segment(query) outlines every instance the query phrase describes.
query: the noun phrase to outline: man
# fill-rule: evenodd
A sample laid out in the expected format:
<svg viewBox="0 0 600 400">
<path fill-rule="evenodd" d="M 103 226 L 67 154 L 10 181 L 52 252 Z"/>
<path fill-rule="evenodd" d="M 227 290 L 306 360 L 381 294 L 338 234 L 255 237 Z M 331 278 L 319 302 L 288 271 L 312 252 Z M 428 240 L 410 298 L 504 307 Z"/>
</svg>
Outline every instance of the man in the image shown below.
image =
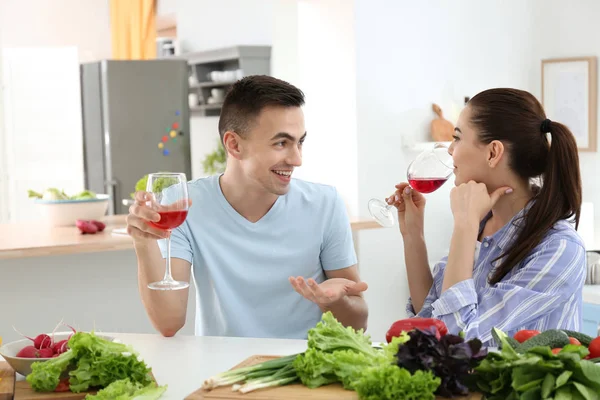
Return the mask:
<svg viewBox="0 0 600 400">
<path fill-rule="evenodd" d="M 189 197 L 192 203 L 186 221 L 171 233 L 172 274 L 176 280 L 189 282 L 192 264 L 197 293 L 196 335 L 305 338 L 308 330 L 318 322 L 323 312 L 331 311 L 340 322 L 355 329 L 366 328 L 368 310 L 361 293 L 368 287 L 359 278 L 350 225 L 342 199 L 333 187 L 292 179 L 294 169 L 302 164 L 302 147 L 306 134 L 303 111 L 304 94 L 294 86 L 270 76 L 249 76 L 235 83 L 224 100 L 219 123 L 220 136 L 227 154 L 226 171 L 222 174 L 188 182 Z M 138 262 L 139 286 L 143 303 L 154 326 L 165 336 L 172 336 L 185 325 L 188 289 L 168 292 L 149 290 L 146 285 L 163 278 L 165 249 L 162 239 L 169 233 L 148 226 L 147 220 L 159 220 L 159 215 L 144 205 L 147 193 L 139 192 L 127 218 L 128 231 L 133 238 Z"/>
</svg>

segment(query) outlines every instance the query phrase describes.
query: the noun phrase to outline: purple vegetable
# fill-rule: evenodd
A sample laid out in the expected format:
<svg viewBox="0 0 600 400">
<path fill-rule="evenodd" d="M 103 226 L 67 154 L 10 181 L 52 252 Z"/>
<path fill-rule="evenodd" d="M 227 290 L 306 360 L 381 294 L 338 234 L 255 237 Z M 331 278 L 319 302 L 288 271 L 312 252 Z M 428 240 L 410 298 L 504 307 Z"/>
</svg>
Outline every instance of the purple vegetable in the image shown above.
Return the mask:
<svg viewBox="0 0 600 400">
<path fill-rule="evenodd" d="M 466 385 L 470 373 L 487 354 L 487 348 L 483 348 L 480 339 L 473 339 L 466 341 L 460 336 L 448 334 L 438 340 L 433 332 L 417 329 L 408 333 L 410 340 L 399 347 L 396 357 L 398 366 L 406 369 L 412 373 L 418 370 L 431 371 L 442 380 L 436 394 L 446 397 L 451 397 L 455 395 L 467 395 L 469 391 Z"/>
</svg>

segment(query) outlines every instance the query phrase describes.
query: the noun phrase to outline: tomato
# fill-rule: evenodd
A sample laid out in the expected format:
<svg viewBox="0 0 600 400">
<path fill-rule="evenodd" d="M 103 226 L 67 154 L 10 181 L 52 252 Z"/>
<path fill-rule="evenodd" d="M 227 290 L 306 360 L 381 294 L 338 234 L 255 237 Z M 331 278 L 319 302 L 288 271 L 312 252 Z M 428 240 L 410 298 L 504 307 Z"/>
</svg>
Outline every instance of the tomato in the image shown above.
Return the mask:
<svg viewBox="0 0 600 400">
<path fill-rule="evenodd" d="M 588 347 L 590 358 L 596 358 L 600 357 L 600 337 L 598 337 L 591 341 L 591 342 L 589 346 Z"/>
<path fill-rule="evenodd" d="M 537 335 L 541 333 L 540 331 L 536 330 L 520 330 L 522 331 L 518 331 L 514 336 L 514 339 L 518 341 L 519 343 L 523 343 L 524 342 L 530 338 Z"/>
<path fill-rule="evenodd" d="M 575 338 L 571 337 L 569 337 L 569 340 L 570 344 L 579 345 L 581 345 L 581 342 Z"/>
<path fill-rule="evenodd" d="M 552 352 L 553 354 L 557 354 L 563 349 L 561 348 L 554 348 L 553 350 L 552 348 Z"/>
<path fill-rule="evenodd" d="M 70 391 L 69 380 L 69 378 L 61 379 L 54 391 L 57 392 L 61 392 Z"/>
</svg>

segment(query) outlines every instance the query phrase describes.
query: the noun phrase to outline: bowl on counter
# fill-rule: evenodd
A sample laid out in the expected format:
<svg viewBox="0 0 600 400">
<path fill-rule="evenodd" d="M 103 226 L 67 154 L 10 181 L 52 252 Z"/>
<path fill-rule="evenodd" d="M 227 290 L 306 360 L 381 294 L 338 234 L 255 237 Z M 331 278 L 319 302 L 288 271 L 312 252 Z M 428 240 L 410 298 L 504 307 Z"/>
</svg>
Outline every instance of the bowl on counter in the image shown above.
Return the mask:
<svg viewBox="0 0 600 400">
<path fill-rule="evenodd" d="M 32 345 L 32 341 L 28 339 L 19 340 L 7 343 L 0 347 L 0 354 L 15 371 L 20 374 L 25 376 L 31 373 L 31 366 L 34 362 L 50 360 L 52 358 L 33 358 L 17 357 L 16 354 L 25 347 Z M 58 333 L 54 333 L 54 342 L 57 342 L 61 340 L 67 339 L 74 333 L 70 332 L 62 332 Z M 107 340 L 114 341 L 113 337 L 100 334 L 95 335 L 99 337 Z M 49 337 L 53 335 L 48 332 Z"/>
<path fill-rule="evenodd" d="M 52 200 L 34 199 L 34 203 L 39 210 L 45 221 L 51 226 L 57 227 L 62 226 L 75 226 L 76 220 L 99 220 L 103 218 L 107 211 L 110 196 L 106 194 L 97 194 L 95 198 L 91 199 L 69 200 Z"/>
</svg>

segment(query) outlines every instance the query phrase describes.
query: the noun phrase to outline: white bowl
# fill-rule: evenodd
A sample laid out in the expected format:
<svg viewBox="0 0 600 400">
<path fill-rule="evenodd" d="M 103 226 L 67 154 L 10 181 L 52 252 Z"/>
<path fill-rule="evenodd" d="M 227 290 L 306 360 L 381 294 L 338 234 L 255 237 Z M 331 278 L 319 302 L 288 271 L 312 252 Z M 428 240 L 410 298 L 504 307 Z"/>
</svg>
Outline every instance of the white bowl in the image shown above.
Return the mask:
<svg viewBox="0 0 600 400">
<path fill-rule="evenodd" d="M 99 220 L 103 218 L 108 208 L 108 203 L 110 196 L 105 194 L 97 194 L 97 198 L 93 199 L 71 200 L 49 200 L 35 199 L 34 202 L 45 220 L 51 226 L 75 226 L 76 220 Z"/>
<path fill-rule="evenodd" d="M 0 347 L 0 354 L 16 372 L 24 376 L 28 375 L 31 371 L 31 366 L 33 362 L 46 361 L 52 358 L 32 358 L 16 357 L 16 354 L 23 348 L 33 344 L 31 340 L 26 339 L 19 340 L 7 343 Z M 64 339 L 68 339 L 72 332 L 62 332 L 54 334 L 54 341 L 57 342 Z M 95 334 L 96 336 L 113 342 L 114 338 L 100 334 Z M 50 333 L 48 335 L 53 336 Z"/>
</svg>

